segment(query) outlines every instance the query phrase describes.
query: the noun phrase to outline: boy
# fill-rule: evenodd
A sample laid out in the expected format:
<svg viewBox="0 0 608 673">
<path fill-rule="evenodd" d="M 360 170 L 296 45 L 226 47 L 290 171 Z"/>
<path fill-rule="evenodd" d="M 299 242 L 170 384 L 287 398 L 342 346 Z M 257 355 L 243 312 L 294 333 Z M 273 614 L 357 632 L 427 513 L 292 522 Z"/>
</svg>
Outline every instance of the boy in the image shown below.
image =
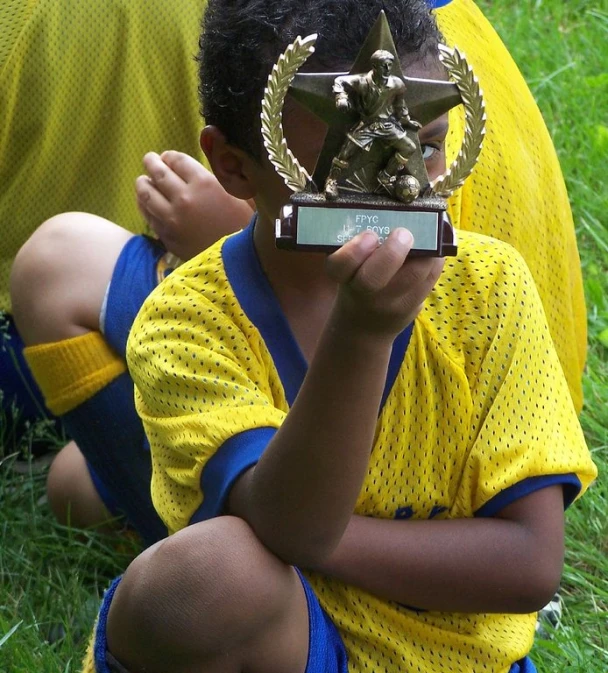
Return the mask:
<svg viewBox="0 0 608 673">
<path fill-rule="evenodd" d="M 175 271 L 148 298 L 134 326 L 126 354 L 136 386 L 137 405 L 153 450 L 153 501 L 173 535 L 144 552 L 106 594 L 96 632 L 96 671 L 214 671 L 231 672 L 490 671 L 509 673 L 534 670 L 529 658 L 536 611 L 550 598 L 559 580 L 563 555 L 563 508 L 596 477 L 533 284 L 521 258 L 509 246 L 468 233 L 462 236 L 458 258 L 448 261 L 406 259 L 413 240 L 406 230 L 395 231 L 380 248 L 373 233 L 360 236 L 329 257 L 279 252 L 274 246 L 273 220 L 289 195 L 263 154 L 257 120 L 263 87 L 273 63 L 295 35 L 320 34 L 310 68 L 340 71 L 349 67 L 380 9 L 385 9 L 405 71 L 412 76 L 439 77 L 436 28 L 426 8 L 416 0 L 359 3 L 355 0 L 293 0 L 226 2 L 210 1 L 202 39 L 201 82 L 207 127 L 201 143 L 219 180 L 233 197 L 255 199 L 259 216 L 247 230 L 222 241 Z M 295 154 L 310 168 L 322 143 L 323 126 L 292 102 L 285 109 L 285 129 Z M 437 147 L 426 162 L 431 177 L 443 170 L 444 118 L 421 129 L 421 143 Z"/>
</svg>

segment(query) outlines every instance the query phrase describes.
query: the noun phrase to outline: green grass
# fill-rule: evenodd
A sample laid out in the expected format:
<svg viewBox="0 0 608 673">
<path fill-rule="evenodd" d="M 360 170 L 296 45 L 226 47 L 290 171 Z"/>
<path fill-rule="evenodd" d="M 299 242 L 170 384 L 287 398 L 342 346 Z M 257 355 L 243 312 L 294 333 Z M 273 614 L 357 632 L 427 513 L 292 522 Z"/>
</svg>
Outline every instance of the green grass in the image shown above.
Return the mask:
<svg viewBox="0 0 608 673">
<path fill-rule="evenodd" d="M 598 483 L 567 514 L 567 553 L 562 592 L 566 607 L 563 626 L 550 641 L 537 641 L 533 655 L 540 673 L 605 673 L 608 669 L 608 486 L 604 476 L 608 468 L 608 224 L 608 191 L 605 178 L 608 144 L 608 6 L 605 0 L 478 0 L 517 60 L 539 103 L 557 147 L 568 184 L 576 220 L 588 302 L 590 346 L 585 384 L 586 406 L 581 420 L 601 475 Z M 126 541 L 119 550 L 116 541 L 96 533 L 80 534 L 55 524 L 41 499 L 44 493 L 44 473 L 37 473 L 31 465 L 24 475 L 15 471 L 15 458 L 7 457 L 0 464 L 0 673 L 70 673 L 78 670 L 100 593 L 112 577 L 124 568 L 137 550 Z"/>
<path fill-rule="evenodd" d="M 600 478 L 585 497 L 567 512 L 567 551 L 562 594 L 565 600 L 564 626 L 548 641 L 538 641 L 532 654 L 541 673 L 605 673 L 608 669 L 608 488 L 605 476 L 608 466 L 608 204 L 605 162 L 608 155 L 608 3 L 588 0 L 491 0 L 485 0 L 480 3 L 499 31 L 525 76 L 540 106 L 555 143 L 566 179 L 574 213 L 584 274 L 589 317 L 589 354 L 584 387 L 586 400 L 582 420 L 588 442 L 600 471 Z"/>
<path fill-rule="evenodd" d="M 0 669 L 2 673 L 78 671 L 84 647 L 98 608 L 100 593 L 112 577 L 122 572 L 135 552 L 134 546 L 125 541 L 119 551 L 116 540 L 99 534 L 83 535 L 57 525 L 44 505 L 39 502 L 44 490 L 44 474 L 34 474 L 31 470 L 24 475 L 14 475 L 9 462 L 3 465 L 0 489 L 2 496 L 2 510 L 0 514 L 0 536 L 2 540 L 0 555 Z"/>
</svg>

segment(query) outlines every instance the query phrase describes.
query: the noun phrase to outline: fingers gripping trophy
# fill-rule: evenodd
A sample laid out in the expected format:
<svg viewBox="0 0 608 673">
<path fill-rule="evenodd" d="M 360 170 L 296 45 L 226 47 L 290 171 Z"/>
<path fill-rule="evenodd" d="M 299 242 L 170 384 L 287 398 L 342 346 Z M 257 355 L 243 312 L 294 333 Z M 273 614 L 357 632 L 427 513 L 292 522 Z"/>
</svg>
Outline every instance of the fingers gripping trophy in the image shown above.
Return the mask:
<svg viewBox="0 0 608 673">
<path fill-rule="evenodd" d="M 411 78 L 403 75 L 386 16 L 381 12 L 349 73 L 297 73 L 313 51 L 317 35 L 296 39 L 282 54 L 270 75 L 262 103 L 262 133 L 270 161 L 294 193 L 276 221 L 276 241 L 278 248 L 331 252 L 367 228 L 378 232 L 381 242 L 394 228 L 405 227 L 412 232 L 415 243 L 409 256 L 444 256 L 457 254 L 456 234 L 448 218 L 446 198 L 465 181 L 477 162 L 485 132 L 485 109 L 479 85 L 464 56 L 456 49 L 440 46 L 440 57 L 451 81 Z M 460 152 L 445 174 L 430 183 L 418 134 L 420 129 L 458 104 L 464 104 L 466 132 Z M 288 92 L 328 125 L 328 133 L 311 177 L 288 148 L 282 129 L 282 108 Z"/>
</svg>

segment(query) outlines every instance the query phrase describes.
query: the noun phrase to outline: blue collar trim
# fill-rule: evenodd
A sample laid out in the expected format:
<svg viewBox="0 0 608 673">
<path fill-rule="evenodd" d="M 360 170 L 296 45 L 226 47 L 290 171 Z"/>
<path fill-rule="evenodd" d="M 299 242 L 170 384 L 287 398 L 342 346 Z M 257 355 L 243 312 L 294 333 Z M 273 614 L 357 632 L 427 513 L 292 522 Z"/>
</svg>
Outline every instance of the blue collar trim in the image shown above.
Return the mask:
<svg viewBox="0 0 608 673">
<path fill-rule="evenodd" d="M 307 371 L 307 363 L 296 341 L 276 296 L 260 264 L 254 244 L 253 235 L 256 219 L 255 215 L 248 227 L 242 231 L 228 238 L 223 245 L 222 254 L 225 270 L 236 297 L 248 318 L 258 329 L 272 357 L 284 388 L 288 405 L 292 405 Z"/>
<path fill-rule="evenodd" d="M 225 240 L 222 250 L 222 256 L 227 276 L 237 299 L 248 318 L 258 329 L 272 357 L 284 388 L 287 403 L 292 407 L 307 371 L 307 364 L 274 292 L 261 266 L 254 245 L 253 235 L 256 219 L 255 215 L 248 227 Z M 380 406 L 381 411 L 389 395 L 402 363 L 412 334 L 413 324 L 410 324 L 396 339 L 393 345 L 385 386 Z"/>
</svg>

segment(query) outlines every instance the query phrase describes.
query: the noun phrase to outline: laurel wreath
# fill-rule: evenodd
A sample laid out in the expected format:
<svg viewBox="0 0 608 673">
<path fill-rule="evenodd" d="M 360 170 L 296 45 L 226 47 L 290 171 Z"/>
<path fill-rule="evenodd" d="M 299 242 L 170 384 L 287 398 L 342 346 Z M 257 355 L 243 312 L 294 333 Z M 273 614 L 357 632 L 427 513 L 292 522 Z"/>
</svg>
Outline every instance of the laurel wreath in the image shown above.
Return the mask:
<svg viewBox="0 0 608 673">
<path fill-rule="evenodd" d="M 440 51 L 440 59 L 448 71 L 450 77 L 457 86 L 459 90 L 465 110 L 465 135 L 459 154 L 446 172 L 431 183 L 432 192 L 439 196 L 448 197 L 454 191 L 461 186 L 473 170 L 481 150 L 485 133 L 486 119 L 484 99 L 477 80 L 463 53 L 456 48 L 451 49 L 444 45 L 439 45 Z"/>
<path fill-rule="evenodd" d="M 297 37 L 294 42 L 290 44 L 274 66 L 269 76 L 262 103 L 261 122 L 261 128 L 264 144 L 271 162 L 288 187 L 295 192 L 303 191 L 311 181 L 310 175 L 300 164 L 288 147 L 283 131 L 282 122 L 282 111 L 286 94 L 293 79 L 298 70 L 314 51 L 317 35 L 313 34 L 305 38 Z"/>
<path fill-rule="evenodd" d="M 271 162 L 288 187 L 295 192 L 304 191 L 311 182 L 311 177 L 300 164 L 287 145 L 282 126 L 282 110 L 287 92 L 296 73 L 314 51 L 317 35 L 313 34 L 305 38 L 297 37 L 279 58 L 269 76 L 262 103 L 261 127 L 264 144 Z M 465 108 L 465 134 L 459 154 L 446 172 L 431 183 L 432 193 L 446 198 L 455 190 L 460 187 L 471 173 L 478 159 L 485 134 L 486 117 L 483 96 L 477 79 L 463 54 L 457 48 L 451 49 L 444 45 L 439 45 L 440 57 L 452 80 L 458 88 Z"/>
</svg>

